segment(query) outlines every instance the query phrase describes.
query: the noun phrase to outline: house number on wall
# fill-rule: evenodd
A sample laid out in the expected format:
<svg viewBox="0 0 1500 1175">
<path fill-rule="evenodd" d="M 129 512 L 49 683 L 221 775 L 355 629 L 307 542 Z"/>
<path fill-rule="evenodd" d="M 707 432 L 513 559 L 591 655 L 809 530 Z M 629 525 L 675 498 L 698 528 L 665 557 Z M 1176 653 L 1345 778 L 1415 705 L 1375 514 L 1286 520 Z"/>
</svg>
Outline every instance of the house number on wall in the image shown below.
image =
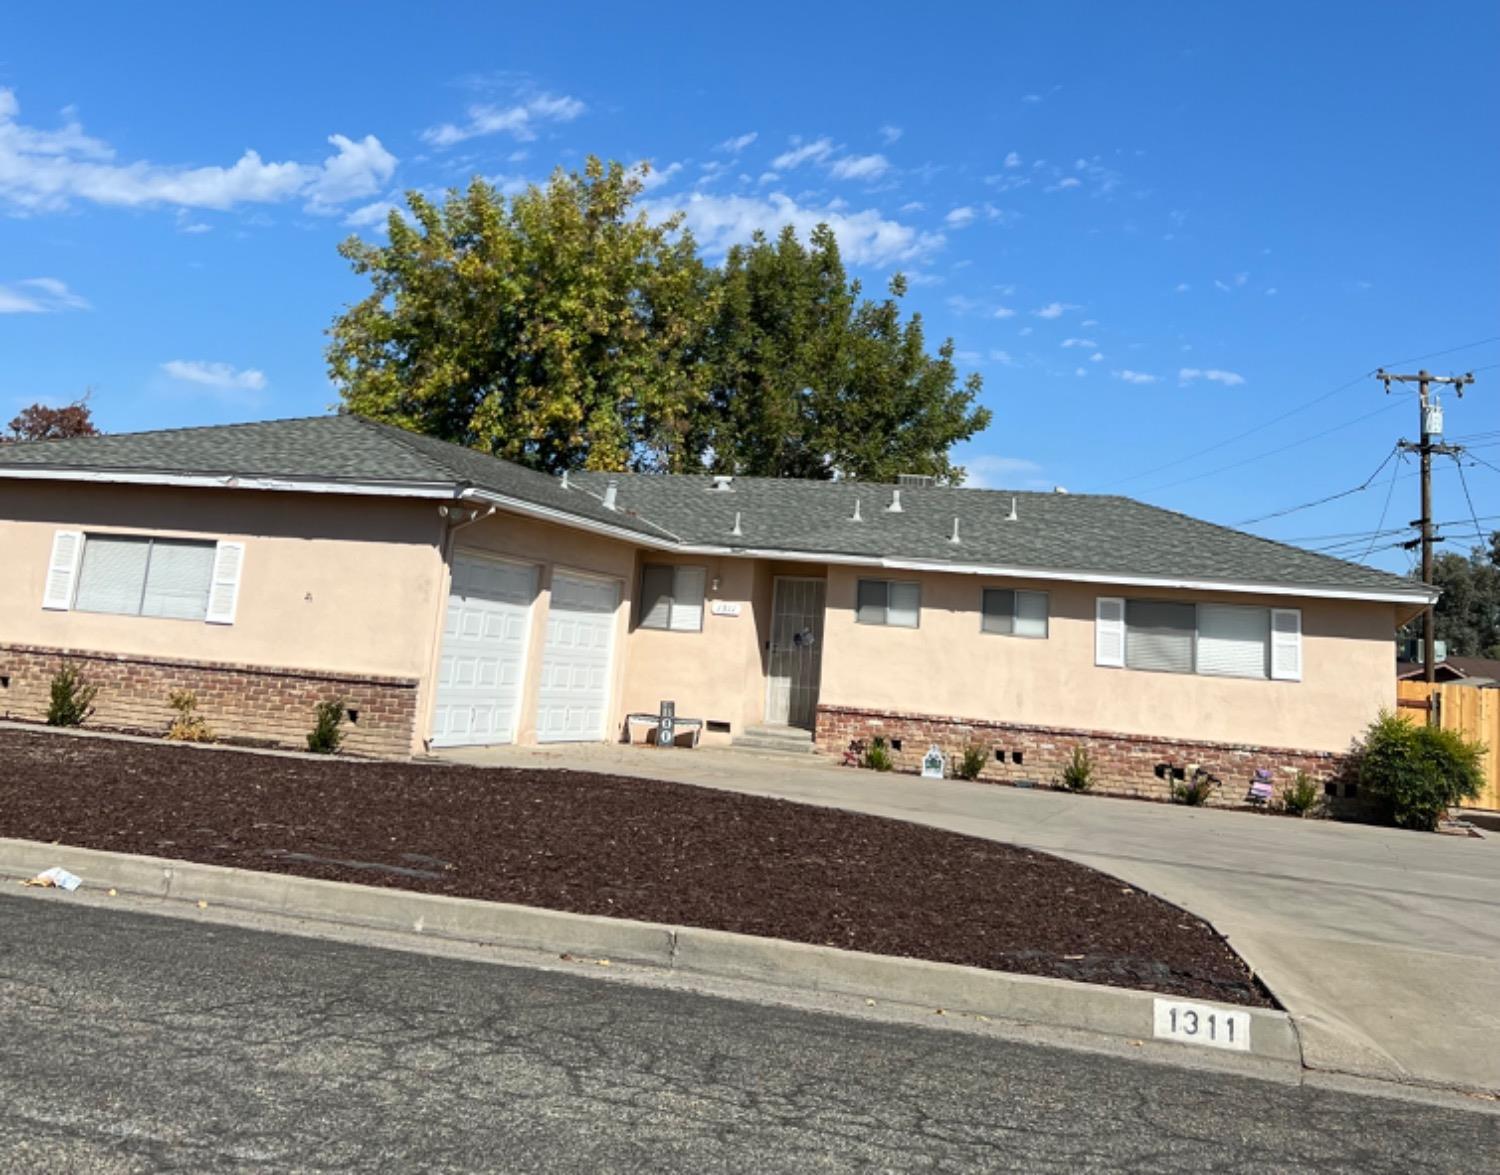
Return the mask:
<svg viewBox="0 0 1500 1175">
<path fill-rule="evenodd" d="M 1155 1037 L 1193 1044 L 1239 1051 L 1248 1051 L 1250 1046 L 1250 1015 L 1246 1012 L 1228 1010 L 1217 1006 L 1161 999 L 1154 1000 L 1154 1033 Z"/>
</svg>

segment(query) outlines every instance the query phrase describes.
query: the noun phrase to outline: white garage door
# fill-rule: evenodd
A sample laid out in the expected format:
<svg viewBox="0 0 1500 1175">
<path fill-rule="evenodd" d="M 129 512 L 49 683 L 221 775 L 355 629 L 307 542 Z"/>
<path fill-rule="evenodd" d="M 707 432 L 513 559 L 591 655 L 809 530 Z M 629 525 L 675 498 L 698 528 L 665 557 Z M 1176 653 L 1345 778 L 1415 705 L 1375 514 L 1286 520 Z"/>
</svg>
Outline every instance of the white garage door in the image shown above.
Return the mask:
<svg viewBox="0 0 1500 1175">
<path fill-rule="evenodd" d="M 514 740 L 523 688 L 526 652 L 537 581 L 537 567 L 459 553 L 455 556 L 439 665 L 431 745 L 444 746 L 508 743 Z"/>
<path fill-rule="evenodd" d="M 554 572 L 538 700 L 537 737 L 539 742 L 603 740 L 606 735 L 618 585 L 612 581 Z"/>
</svg>

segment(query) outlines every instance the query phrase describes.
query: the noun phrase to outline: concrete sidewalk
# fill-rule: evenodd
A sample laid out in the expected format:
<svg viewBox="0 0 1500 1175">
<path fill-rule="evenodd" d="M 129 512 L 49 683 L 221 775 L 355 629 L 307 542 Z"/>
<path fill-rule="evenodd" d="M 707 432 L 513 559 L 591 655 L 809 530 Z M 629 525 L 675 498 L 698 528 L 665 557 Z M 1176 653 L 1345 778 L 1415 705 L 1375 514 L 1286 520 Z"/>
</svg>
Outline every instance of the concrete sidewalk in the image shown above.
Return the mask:
<svg viewBox="0 0 1500 1175">
<path fill-rule="evenodd" d="M 481 765 L 568 768 L 659 778 L 888 816 L 1044 850 L 1108 871 L 1203 916 L 1226 935 L 1289 1010 L 1301 1034 L 1305 1061 L 1313 1068 L 1378 1078 L 1500 1091 L 1500 835 L 1470 840 L 1360 826 L 889 775 L 838 767 L 826 761 L 721 750 L 582 745 L 563 748 L 493 748 L 444 752 L 443 759 Z"/>
</svg>

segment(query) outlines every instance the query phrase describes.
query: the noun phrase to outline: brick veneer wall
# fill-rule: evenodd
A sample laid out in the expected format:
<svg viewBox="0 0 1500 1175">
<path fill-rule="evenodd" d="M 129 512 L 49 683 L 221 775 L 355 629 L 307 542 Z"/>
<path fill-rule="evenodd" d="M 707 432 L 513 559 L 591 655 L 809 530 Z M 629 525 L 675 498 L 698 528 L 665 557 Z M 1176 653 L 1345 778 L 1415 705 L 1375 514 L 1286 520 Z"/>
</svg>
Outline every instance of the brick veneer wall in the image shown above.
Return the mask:
<svg viewBox="0 0 1500 1175">
<path fill-rule="evenodd" d="M 1171 799 L 1171 781 L 1158 773 L 1158 765 L 1165 763 L 1185 769 L 1188 779 L 1200 764 L 1223 782 L 1208 800 L 1213 806 L 1237 806 L 1243 802 L 1255 769 L 1268 768 L 1274 773 L 1277 798 L 1300 768 L 1320 784 L 1341 784 L 1346 755 L 1251 745 L 1236 745 L 1064 728 L 1056 728 L 822 705 L 818 706 L 815 738 L 818 751 L 841 755 L 853 739 L 868 741 L 876 735 L 903 743 L 892 755 L 897 770 L 920 772 L 922 758 L 935 743 L 943 752 L 951 768 L 966 747 L 977 744 L 986 751 L 986 765 L 979 779 L 990 782 L 1030 781 L 1041 787 L 1060 783 L 1062 769 L 1077 745 L 1087 748 L 1095 766 L 1094 792 L 1162 800 Z M 1338 789 L 1348 795 L 1347 784 Z"/>
<path fill-rule="evenodd" d="M 316 671 L 75 651 L 23 645 L 0 645 L 0 711 L 8 718 L 45 720 L 52 678 L 65 661 L 74 664 L 87 681 L 99 687 L 88 726 L 152 734 L 163 734 L 175 716 L 167 701 L 173 690 L 188 689 L 198 696 L 198 712 L 219 738 L 306 749 L 306 736 L 314 724 L 317 703 L 339 697 L 359 718 L 343 723 L 344 748 L 353 753 L 382 757 L 406 757 L 410 752 L 416 715 L 417 683 L 415 679 L 322 673 Z"/>
</svg>

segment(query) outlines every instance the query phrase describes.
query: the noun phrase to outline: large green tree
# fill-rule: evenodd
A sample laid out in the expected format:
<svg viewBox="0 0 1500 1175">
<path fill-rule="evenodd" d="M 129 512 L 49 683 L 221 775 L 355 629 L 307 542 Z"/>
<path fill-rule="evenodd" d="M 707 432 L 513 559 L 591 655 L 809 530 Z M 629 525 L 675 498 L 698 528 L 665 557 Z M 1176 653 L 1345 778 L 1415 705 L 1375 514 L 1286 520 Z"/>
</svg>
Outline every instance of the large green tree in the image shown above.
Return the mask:
<svg viewBox="0 0 1500 1175">
<path fill-rule="evenodd" d="M 889 297 L 879 302 L 862 300 L 860 283 L 848 280 L 833 231 L 825 225 L 815 228 L 806 247 L 788 225 L 773 242 L 762 234 L 728 252 L 721 275 L 720 299 L 707 347 L 711 391 L 695 436 L 707 462 L 720 471 L 752 475 L 889 480 L 902 471 L 961 481 L 962 471 L 948 459 L 951 447 L 986 427 L 991 414 L 975 404 L 981 385 L 976 374 L 959 387 L 951 339 L 929 356 L 920 314 L 903 322 L 898 300 L 906 292 L 903 278 L 893 279 Z"/>
<path fill-rule="evenodd" d="M 348 409 L 550 471 L 572 468 L 711 469 L 750 475 L 887 480 L 908 471 L 958 482 L 964 472 L 949 461 L 951 446 L 985 428 L 991 414 L 977 404 L 979 376 L 960 383 L 950 339 L 929 355 L 920 314 L 903 320 L 899 304 L 906 285 L 898 275 L 884 301 L 867 301 L 845 272 L 833 231 L 819 225 L 804 246 L 793 229 L 730 250 L 721 269 L 706 267 L 678 220 L 651 221 L 631 208 L 642 187 L 640 174 L 590 158 L 582 174 L 556 171 L 545 188 L 533 187 L 509 201 L 482 180 L 440 204 L 410 193 L 410 220 L 393 212 L 386 246 L 351 238 L 339 248 L 373 290 L 335 321 L 327 358 Z"/>
<path fill-rule="evenodd" d="M 1451 552 L 1440 554 L 1434 560 L 1434 584 L 1443 591 L 1435 607 L 1436 639 L 1445 641 L 1449 655 L 1500 657 L 1500 532 L 1493 532 L 1488 549 L 1475 547 L 1467 557 Z M 1420 626 L 1413 624 L 1412 633 L 1420 632 Z"/>
<path fill-rule="evenodd" d="M 711 274 L 698 259 L 693 240 L 671 220 L 653 223 L 630 207 L 642 188 L 640 173 L 590 158 L 581 174 L 557 171 L 545 187 L 531 187 L 510 201 L 479 178 L 438 205 L 417 192 L 407 195 L 412 221 L 392 212 L 385 246 L 350 237 L 339 248 L 357 272 L 370 277 L 372 292 L 335 321 L 327 359 L 346 406 L 353 412 L 480 449 L 548 472 L 569 468 L 688 468 L 697 460 L 682 443 L 704 394 L 706 373 L 697 353 L 714 306 Z"/>
</svg>

